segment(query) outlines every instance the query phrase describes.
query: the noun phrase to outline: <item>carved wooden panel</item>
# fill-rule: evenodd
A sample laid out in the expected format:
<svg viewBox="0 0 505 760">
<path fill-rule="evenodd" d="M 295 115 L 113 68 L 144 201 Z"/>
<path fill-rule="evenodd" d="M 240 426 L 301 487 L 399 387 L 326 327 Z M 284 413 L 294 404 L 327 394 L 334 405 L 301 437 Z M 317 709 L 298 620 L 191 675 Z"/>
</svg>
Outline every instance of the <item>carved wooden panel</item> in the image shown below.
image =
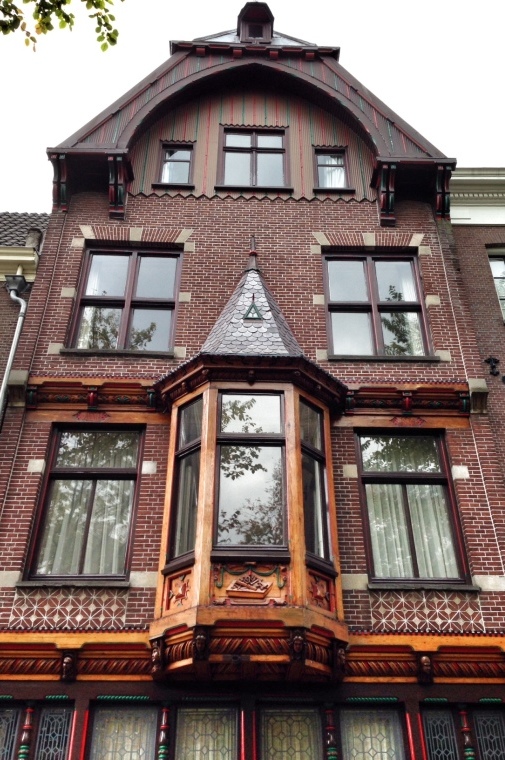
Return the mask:
<svg viewBox="0 0 505 760">
<path fill-rule="evenodd" d="M 245 563 L 232 562 L 213 564 L 211 576 L 211 598 L 214 605 L 234 606 L 238 605 L 259 606 L 284 606 L 287 602 L 290 572 L 288 566 L 275 563 Z"/>
<path fill-rule="evenodd" d="M 308 603 L 312 606 L 316 607 L 321 610 L 331 612 L 335 611 L 335 599 L 334 580 L 314 570 L 307 570 L 307 593 Z"/>
<path fill-rule="evenodd" d="M 190 593 L 192 585 L 192 569 L 185 569 L 177 573 L 166 578 L 167 590 L 167 608 L 171 611 L 180 611 L 189 608 L 191 604 Z"/>
</svg>

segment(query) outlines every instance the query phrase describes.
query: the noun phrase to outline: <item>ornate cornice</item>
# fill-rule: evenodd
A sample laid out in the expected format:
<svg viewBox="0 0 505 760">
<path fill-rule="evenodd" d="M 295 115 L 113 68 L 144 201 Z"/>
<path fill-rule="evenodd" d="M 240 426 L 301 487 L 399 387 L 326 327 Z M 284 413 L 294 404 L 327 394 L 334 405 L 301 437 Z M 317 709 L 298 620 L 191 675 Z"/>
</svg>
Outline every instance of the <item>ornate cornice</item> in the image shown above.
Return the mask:
<svg viewBox="0 0 505 760">
<path fill-rule="evenodd" d="M 81 411 L 116 411 L 126 408 L 147 411 L 156 411 L 156 395 L 154 389 L 149 381 L 123 381 L 101 380 L 97 378 L 82 380 L 70 378 L 31 378 L 26 390 L 26 409 L 73 409 Z"/>
<path fill-rule="evenodd" d="M 429 385 L 407 384 L 383 386 L 365 386 L 354 389 L 348 389 L 346 399 L 346 414 L 358 415 L 363 414 L 386 415 L 397 414 L 405 417 L 415 415 L 431 416 L 440 414 L 449 415 L 461 415 L 468 416 L 470 412 L 470 392 L 467 384 L 440 384 Z"/>
</svg>

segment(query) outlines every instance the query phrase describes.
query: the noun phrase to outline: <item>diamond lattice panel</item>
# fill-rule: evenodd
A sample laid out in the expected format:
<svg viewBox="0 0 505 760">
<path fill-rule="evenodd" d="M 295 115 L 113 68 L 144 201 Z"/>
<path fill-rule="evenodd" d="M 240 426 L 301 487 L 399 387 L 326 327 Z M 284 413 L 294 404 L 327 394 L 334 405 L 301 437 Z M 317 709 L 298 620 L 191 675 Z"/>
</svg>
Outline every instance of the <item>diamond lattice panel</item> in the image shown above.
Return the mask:
<svg viewBox="0 0 505 760">
<path fill-rule="evenodd" d="M 125 623 L 127 596 L 127 590 L 93 589 L 42 589 L 18 590 L 14 602 L 9 623 L 9 629 L 67 630 L 72 629 L 115 630 L 123 628 Z"/>
<path fill-rule="evenodd" d="M 479 601 L 475 594 L 455 592 L 433 591 L 417 591 L 401 592 L 385 591 L 373 593 L 370 596 L 373 629 L 379 631 L 413 632 L 420 631 L 471 632 L 481 632 L 485 630 Z"/>
</svg>

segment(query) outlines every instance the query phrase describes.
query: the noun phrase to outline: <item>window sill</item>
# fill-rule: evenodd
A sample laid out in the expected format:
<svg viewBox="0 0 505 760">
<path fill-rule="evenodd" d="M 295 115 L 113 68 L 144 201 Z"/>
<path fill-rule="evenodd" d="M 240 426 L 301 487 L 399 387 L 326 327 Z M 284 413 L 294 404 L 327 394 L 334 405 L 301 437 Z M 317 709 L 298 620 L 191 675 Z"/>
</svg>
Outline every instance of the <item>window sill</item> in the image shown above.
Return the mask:
<svg viewBox="0 0 505 760">
<path fill-rule="evenodd" d="M 352 194 L 356 192 L 355 188 L 349 187 L 322 187 L 318 186 L 313 188 L 313 192 L 316 193 L 344 194 Z"/>
<path fill-rule="evenodd" d="M 265 560 L 271 562 L 289 563 L 290 559 L 290 553 L 287 548 L 279 547 L 271 548 L 247 546 L 247 547 L 214 548 L 211 553 L 211 561 L 216 562 L 236 561 L 245 563 L 252 562 L 256 562 L 260 560 Z"/>
<path fill-rule="evenodd" d="M 126 580 L 114 579 L 107 580 L 105 579 L 95 579 L 91 578 L 87 579 L 82 578 L 76 579 L 55 579 L 48 577 L 49 578 L 19 581 L 15 584 L 16 588 L 36 588 L 45 587 L 58 588 L 63 587 L 86 588 L 94 587 L 99 588 L 130 588 L 130 582 Z"/>
<path fill-rule="evenodd" d="M 280 193 L 278 192 L 287 193 L 291 193 L 295 190 L 293 187 L 285 186 L 261 186 L 239 185 L 215 185 L 215 191 L 234 191 L 265 192 Z"/>
<path fill-rule="evenodd" d="M 196 185 L 189 183 L 175 183 L 177 182 L 169 183 L 158 182 L 156 183 L 152 183 L 152 189 L 164 189 L 168 190 L 173 189 L 181 189 L 194 190 Z"/>
<path fill-rule="evenodd" d="M 165 566 L 161 571 L 163 575 L 167 575 L 177 571 L 184 568 L 190 567 L 195 564 L 195 557 L 194 552 L 189 552 L 179 556 L 167 562 Z"/>
<path fill-rule="evenodd" d="M 348 361 L 371 362 L 404 362 L 413 363 L 417 362 L 426 363 L 439 363 L 441 360 L 439 356 L 431 355 L 418 356 L 388 355 L 338 355 L 328 354 L 328 360 L 333 361 L 350 362 Z"/>
<path fill-rule="evenodd" d="M 469 583 L 452 581 L 445 581 L 441 580 L 430 582 L 420 580 L 418 581 L 398 581 L 388 580 L 386 581 L 371 581 L 367 583 L 368 590 L 373 591 L 390 590 L 394 591 L 411 590 L 419 590 L 428 591 L 432 590 L 455 591 L 478 593 L 482 590 L 480 587 Z"/>
<path fill-rule="evenodd" d="M 313 554 L 306 553 L 305 562 L 306 566 L 311 569 L 319 571 L 325 574 L 334 578 L 338 577 L 338 573 L 335 569 L 332 562 L 324 559 Z"/>
<path fill-rule="evenodd" d="M 174 358 L 174 350 L 162 351 L 136 350 L 126 349 L 90 349 L 68 348 L 61 348 L 59 353 L 64 355 L 83 356 L 120 356 L 145 357 Z"/>
</svg>

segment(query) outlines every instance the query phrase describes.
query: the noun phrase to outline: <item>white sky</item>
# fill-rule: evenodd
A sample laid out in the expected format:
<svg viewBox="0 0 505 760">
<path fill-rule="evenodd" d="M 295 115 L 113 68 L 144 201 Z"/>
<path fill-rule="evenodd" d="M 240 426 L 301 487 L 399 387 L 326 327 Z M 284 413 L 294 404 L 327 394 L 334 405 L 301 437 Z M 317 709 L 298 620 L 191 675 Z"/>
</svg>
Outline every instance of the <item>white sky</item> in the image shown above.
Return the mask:
<svg viewBox="0 0 505 760">
<path fill-rule="evenodd" d="M 322 45 L 341 46 L 340 62 L 346 69 L 449 157 L 457 157 L 459 167 L 505 166 L 505 116 L 503 35 L 505 27 L 505 2 L 501 0 L 422 0 L 416 4 L 407 0 L 389 0 L 388 4 L 373 0 L 296 2 L 292 0 L 269 0 L 277 31 Z M 36 54 L 26 48 L 20 35 L 0 36 L 0 61 L 1 83 L 0 139 L 4 154 L 0 192 L 0 211 L 50 211 L 52 172 L 44 151 L 68 137 L 169 57 L 169 40 L 187 40 L 233 28 L 244 0 L 194 0 L 181 3 L 174 0 L 116 0 L 116 16 L 120 35 L 118 45 L 103 54 L 95 40 L 94 26 L 80 10 L 78 0 L 73 0 L 71 8 L 79 16 L 75 31 L 56 30 L 40 40 Z"/>
</svg>

